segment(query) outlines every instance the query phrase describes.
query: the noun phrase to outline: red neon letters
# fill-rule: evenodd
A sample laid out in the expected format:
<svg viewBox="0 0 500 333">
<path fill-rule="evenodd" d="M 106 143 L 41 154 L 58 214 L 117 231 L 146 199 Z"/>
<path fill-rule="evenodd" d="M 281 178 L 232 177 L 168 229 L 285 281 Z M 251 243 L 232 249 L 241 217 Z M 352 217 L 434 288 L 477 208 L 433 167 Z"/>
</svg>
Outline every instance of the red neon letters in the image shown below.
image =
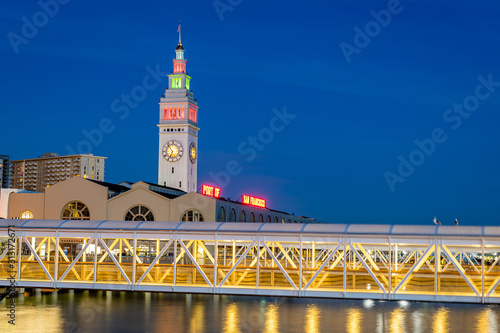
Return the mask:
<svg viewBox="0 0 500 333">
<path fill-rule="evenodd" d="M 202 185 L 202 194 L 204 195 L 213 197 L 218 198 L 220 197 L 220 188 L 215 187 L 208 185 Z"/>
<path fill-rule="evenodd" d="M 247 195 L 243 195 L 243 203 L 248 205 L 258 207 L 265 208 L 266 206 L 266 200 L 264 199 L 259 198 Z"/>
</svg>

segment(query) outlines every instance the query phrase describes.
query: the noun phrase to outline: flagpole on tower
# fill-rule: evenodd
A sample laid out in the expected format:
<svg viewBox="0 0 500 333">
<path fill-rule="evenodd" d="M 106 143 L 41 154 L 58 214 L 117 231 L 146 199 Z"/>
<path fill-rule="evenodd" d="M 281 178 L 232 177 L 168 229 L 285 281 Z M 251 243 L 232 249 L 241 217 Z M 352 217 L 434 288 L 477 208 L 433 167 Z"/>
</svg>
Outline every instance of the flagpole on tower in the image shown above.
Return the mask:
<svg viewBox="0 0 500 333">
<path fill-rule="evenodd" d="M 181 44 L 181 21 L 179 20 L 178 32 L 179 34 L 179 44 Z"/>
</svg>

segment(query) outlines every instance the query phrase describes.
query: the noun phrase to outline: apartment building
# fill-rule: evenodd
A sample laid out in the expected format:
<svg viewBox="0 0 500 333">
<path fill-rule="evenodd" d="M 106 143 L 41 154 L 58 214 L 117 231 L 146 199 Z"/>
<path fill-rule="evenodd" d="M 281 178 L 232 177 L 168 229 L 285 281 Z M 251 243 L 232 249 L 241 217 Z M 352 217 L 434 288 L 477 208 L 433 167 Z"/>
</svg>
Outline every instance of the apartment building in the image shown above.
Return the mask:
<svg viewBox="0 0 500 333">
<path fill-rule="evenodd" d="M 9 156 L 7 155 L 0 155 L 0 188 L 8 188 L 9 186 Z"/>
<path fill-rule="evenodd" d="M 42 192 L 45 188 L 67 179 L 77 176 L 84 178 L 104 181 L 105 157 L 88 154 L 61 156 L 56 153 L 47 153 L 37 158 L 12 161 L 10 163 L 10 188 L 21 189 L 31 191 Z"/>
</svg>

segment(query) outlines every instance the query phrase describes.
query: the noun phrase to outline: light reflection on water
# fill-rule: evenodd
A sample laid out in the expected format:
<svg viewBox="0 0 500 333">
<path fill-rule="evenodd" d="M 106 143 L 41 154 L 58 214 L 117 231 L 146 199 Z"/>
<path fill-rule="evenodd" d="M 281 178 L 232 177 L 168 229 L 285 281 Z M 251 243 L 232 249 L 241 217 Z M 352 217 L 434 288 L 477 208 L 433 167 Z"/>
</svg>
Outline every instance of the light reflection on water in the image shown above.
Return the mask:
<svg viewBox="0 0 500 333">
<path fill-rule="evenodd" d="M 404 311 L 400 308 L 395 308 L 390 314 L 390 332 L 393 333 L 401 333 L 405 332 L 405 315 Z"/>
<path fill-rule="evenodd" d="M 361 310 L 357 308 L 351 308 L 347 310 L 346 331 L 349 333 L 357 333 L 362 332 L 361 329 L 361 322 L 363 315 Z"/>
<path fill-rule="evenodd" d="M 497 332 L 500 330 L 499 329 L 496 312 L 489 307 L 484 309 L 483 309 L 478 317 L 476 328 L 476 332 L 479 333 L 486 333 Z"/>
<path fill-rule="evenodd" d="M 436 333 L 445 333 L 449 332 L 449 311 L 446 307 L 442 307 L 434 314 L 433 321 L 433 332 Z"/>
<path fill-rule="evenodd" d="M 236 296 L 200 295 L 82 291 L 66 293 L 41 294 L 25 297 L 21 296 L 16 299 L 16 325 L 14 330 L 6 321 L 7 304 L 5 300 L 0 303 L 0 332 L 86 332 L 91 331 L 124 332 L 146 331 L 155 332 L 180 332 L 207 333 L 215 332 L 234 333 L 265 332 L 299 332 L 304 333 L 337 332 L 359 333 L 364 332 L 433 332 L 437 333 L 452 332 L 499 332 L 500 306 L 492 305 L 452 304 L 398 301 L 353 300 Z"/>
<path fill-rule="evenodd" d="M 320 331 L 320 311 L 316 305 L 312 304 L 313 305 L 308 305 L 306 311 L 306 323 L 304 328 L 304 332 L 307 333 L 319 333 Z"/>
<path fill-rule="evenodd" d="M 235 303 L 231 303 L 226 306 L 226 317 L 224 327 L 224 333 L 239 333 L 241 332 L 239 328 L 239 320 L 238 305 Z"/>
<path fill-rule="evenodd" d="M 420 311 L 416 311 L 411 314 L 413 326 L 413 332 L 416 333 L 423 333 L 424 331 L 424 314 Z"/>
<path fill-rule="evenodd" d="M 274 304 L 269 304 L 266 309 L 265 316 L 265 327 L 264 332 L 267 333 L 274 333 L 279 332 L 279 321 L 278 308 L 279 307 Z"/>
</svg>

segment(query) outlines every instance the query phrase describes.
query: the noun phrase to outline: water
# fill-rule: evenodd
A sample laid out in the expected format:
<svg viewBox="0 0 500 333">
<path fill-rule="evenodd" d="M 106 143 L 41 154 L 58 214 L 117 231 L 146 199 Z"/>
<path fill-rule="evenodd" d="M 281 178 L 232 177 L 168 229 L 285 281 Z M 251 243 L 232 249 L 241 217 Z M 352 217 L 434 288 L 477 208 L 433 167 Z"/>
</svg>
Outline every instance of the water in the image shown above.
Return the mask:
<svg viewBox="0 0 500 333">
<path fill-rule="evenodd" d="M 5 300 L 1 302 L 0 321 L 0 332 L 191 332 L 195 333 L 208 332 L 286 332 L 349 332 L 499 332 L 500 306 L 492 305 L 433 303 L 397 301 L 349 300 L 247 296 L 145 293 L 93 291 L 75 291 L 66 293 L 51 293 L 28 296 L 19 296 L 16 300 L 16 324 L 15 329 L 7 323 L 7 304 Z"/>
</svg>

